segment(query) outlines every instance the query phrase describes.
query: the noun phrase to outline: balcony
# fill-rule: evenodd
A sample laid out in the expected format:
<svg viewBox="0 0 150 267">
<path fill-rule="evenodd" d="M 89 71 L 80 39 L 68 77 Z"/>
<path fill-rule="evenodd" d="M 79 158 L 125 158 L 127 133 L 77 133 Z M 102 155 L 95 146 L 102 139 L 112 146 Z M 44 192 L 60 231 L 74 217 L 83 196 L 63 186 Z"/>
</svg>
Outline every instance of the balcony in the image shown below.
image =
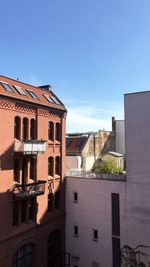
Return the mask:
<svg viewBox="0 0 150 267">
<path fill-rule="evenodd" d="M 46 181 L 44 181 L 38 180 L 37 182 L 23 185 L 24 184 L 15 184 L 13 190 L 14 197 L 20 199 L 24 199 L 36 196 L 43 195 L 45 191 L 45 185 Z"/>
<path fill-rule="evenodd" d="M 14 152 L 25 154 L 33 154 L 44 153 L 46 149 L 46 141 L 40 140 L 26 140 L 22 141 L 18 140 L 15 140 L 14 143 Z"/>
</svg>

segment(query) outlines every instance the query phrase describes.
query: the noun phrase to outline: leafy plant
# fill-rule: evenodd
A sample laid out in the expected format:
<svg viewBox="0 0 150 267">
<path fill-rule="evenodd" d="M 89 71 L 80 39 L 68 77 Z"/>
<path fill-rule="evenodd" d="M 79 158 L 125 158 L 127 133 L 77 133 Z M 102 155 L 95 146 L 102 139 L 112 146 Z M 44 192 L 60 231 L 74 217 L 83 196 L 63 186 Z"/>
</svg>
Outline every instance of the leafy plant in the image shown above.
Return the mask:
<svg viewBox="0 0 150 267">
<path fill-rule="evenodd" d="M 109 160 L 95 163 L 94 168 L 93 166 L 93 171 L 102 173 L 113 174 L 123 174 L 123 169 L 121 167 L 117 167 L 117 166 L 114 160 L 110 160 L 109 158 Z"/>
</svg>

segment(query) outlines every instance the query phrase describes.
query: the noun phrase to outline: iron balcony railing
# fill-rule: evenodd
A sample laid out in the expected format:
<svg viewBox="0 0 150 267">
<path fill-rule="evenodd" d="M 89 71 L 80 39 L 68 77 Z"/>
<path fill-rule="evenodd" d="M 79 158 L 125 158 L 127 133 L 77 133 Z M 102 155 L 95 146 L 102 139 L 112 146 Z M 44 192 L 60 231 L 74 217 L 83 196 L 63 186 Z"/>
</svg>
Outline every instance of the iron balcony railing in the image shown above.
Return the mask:
<svg viewBox="0 0 150 267">
<path fill-rule="evenodd" d="M 46 149 L 46 141 L 42 140 L 25 140 L 21 141 L 19 140 L 15 140 L 14 143 L 14 152 L 16 152 L 26 154 L 33 154 L 44 153 Z"/>
<path fill-rule="evenodd" d="M 66 172 L 66 177 L 71 177 L 82 178 L 99 179 L 103 180 L 120 181 L 126 181 L 126 175 L 124 174 L 111 174 L 103 173 L 99 173 L 87 171 L 80 170 L 82 171 L 75 170 L 77 171 L 73 170 L 69 170 L 67 171 Z"/>
<path fill-rule="evenodd" d="M 26 184 L 18 184 L 18 183 L 14 185 L 13 194 L 14 192 L 14 197 L 22 199 L 25 198 L 27 198 L 35 196 L 43 195 L 45 191 L 45 185 L 46 181 L 40 180 L 37 181 L 37 182 Z"/>
</svg>

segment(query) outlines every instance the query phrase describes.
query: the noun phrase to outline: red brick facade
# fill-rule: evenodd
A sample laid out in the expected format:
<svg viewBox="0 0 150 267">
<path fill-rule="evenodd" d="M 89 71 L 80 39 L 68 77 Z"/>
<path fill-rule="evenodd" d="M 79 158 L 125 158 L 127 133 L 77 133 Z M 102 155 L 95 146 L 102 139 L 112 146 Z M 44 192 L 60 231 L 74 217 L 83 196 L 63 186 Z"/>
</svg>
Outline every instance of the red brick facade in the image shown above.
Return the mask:
<svg viewBox="0 0 150 267">
<path fill-rule="evenodd" d="M 64 251 L 64 182 L 65 136 L 65 126 L 66 110 L 63 104 L 54 96 L 54 101 L 50 102 L 45 98 L 44 94 L 53 97 L 52 91 L 45 90 L 45 87 L 38 88 L 15 80 L 0 76 L 0 81 L 6 82 L 14 92 L 7 91 L 4 85 L 0 82 L 0 120 L 1 124 L 0 131 L 0 267 L 13 267 L 20 266 L 20 261 L 29 262 L 32 260 L 32 267 L 39 267 L 52 266 L 55 256 L 47 252 L 52 250 L 52 241 L 49 239 L 50 235 L 59 231 L 61 237 L 59 238 L 60 246 L 56 252 Z M 20 95 L 18 91 L 14 88 L 14 84 L 18 86 L 24 91 L 25 95 Z M 35 93 L 38 99 L 32 98 L 27 91 L 29 88 Z M 53 137 L 50 141 L 50 131 L 53 131 Z M 19 259 L 19 252 L 23 255 L 21 260 Z M 57 240 L 53 246 L 56 247 Z M 30 264 L 21 266 L 30 266 Z M 56 266 L 60 266 L 58 262 Z M 46 147 L 42 150 L 45 145 Z"/>
</svg>

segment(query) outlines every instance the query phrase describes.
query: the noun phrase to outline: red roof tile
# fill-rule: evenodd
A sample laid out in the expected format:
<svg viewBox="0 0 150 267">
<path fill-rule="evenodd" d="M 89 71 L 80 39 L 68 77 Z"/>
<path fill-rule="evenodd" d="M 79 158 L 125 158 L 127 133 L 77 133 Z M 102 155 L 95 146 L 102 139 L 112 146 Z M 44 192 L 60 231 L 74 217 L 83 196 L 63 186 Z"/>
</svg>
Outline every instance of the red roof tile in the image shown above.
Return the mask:
<svg viewBox="0 0 150 267">
<path fill-rule="evenodd" d="M 3 76 L 0 75 L 0 96 L 9 97 L 14 99 L 18 99 L 24 101 L 34 103 L 38 105 L 42 105 L 44 106 L 62 110 L 66 111 L 65 107 L 63 104 L 52 91 L 45 90 L 46 86 L 37 87 L 32 85 L 27 84 L 20 81 L 16 80 Z M 50 96 L 51 98 L 51 96 L 55 98 L 56 96 L 56 100 L 61 104 L 57 104 L 52 102 L 48 102 L 48 101 L 44 95 L 44 94 Z M 13 92 L 9 92 L 5 89 L 1 83 L 1 82 L 8 83 L 8 85 L 12 88 Z M 21 89 L 27 94 L 25 95 L 21 95 L 14 87 L 14 85 L 21 87 Z M 30 90 L 34 92 L 37 95 L 38 99 L 34 99 L 28 92 L 28 90 Z"/>
</svg>

